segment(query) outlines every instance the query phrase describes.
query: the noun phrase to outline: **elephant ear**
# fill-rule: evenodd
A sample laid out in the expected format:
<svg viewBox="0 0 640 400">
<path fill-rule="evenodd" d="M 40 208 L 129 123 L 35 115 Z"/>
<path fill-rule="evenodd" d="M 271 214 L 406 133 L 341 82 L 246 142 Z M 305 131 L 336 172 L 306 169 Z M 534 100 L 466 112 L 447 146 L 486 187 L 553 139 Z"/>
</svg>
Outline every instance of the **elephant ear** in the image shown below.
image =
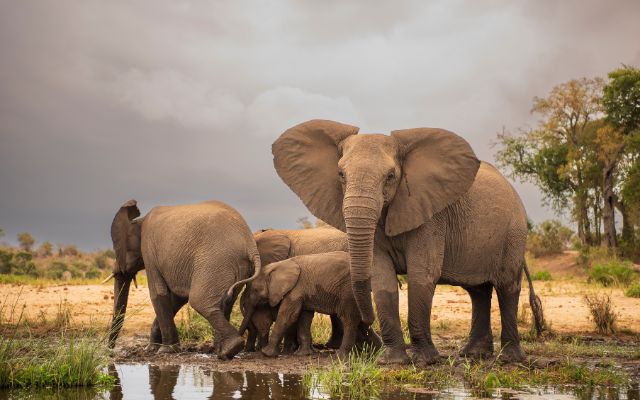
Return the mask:
<svg viewBox="0 0 640 400">
<path fill-rule="evenodd" d="M 394 198 L 389 206 L 385 226 L 385 232 L 389 237 L 415 229 L 430 219 L 437 213 L 454 202 L 462 195 L 468 191 L 474 181 L 480 162 L 467 141 L 450 131 L 432 128 L 420 128 L 394 131 L 390 134 L 399 142 L 402 162 L 402 176 Z"/>
<path fill-rule="evenodd" d="M 140 216 L 140 212 L 137 206 L 136 200 L 131 199 L 123 204 L 118 211 L 115 216 L 111 226 L 111 236 L 116 257 L 115 273 L 122 273 L 126 272 L 127 265 L 126 258 L 127 252 L 132 245 L 128 242 L 131 241 L 130 233 L 132 225 L 132 220 Z"/>
<path fill-rule="evenodd" d="M 275 262 L 287 259 L 289 255 L 291 243 L 290 239 L 286 235 L 272 231 L 267 231 L 254 235 L 260 256 L 262 266 L 265 266 Z"/>
<path fill-rule="evenodd" d="M 290 259 L 270 265 L 265 271 L 269 276 L 269 282 L 268 286 L 269 296 L 269 303 L 272 308 L 278 305 L 286 294 L 293 289 L 297 282 L 300 274 L 300 266 L 294 261 Z"/>
<path fill-rule="evenodd" d="M 312 120 L 293 127 L 284 132 L 272 145 L 272 152 L 274 156 L 274 166 L 279 176 L 300 198 L 314 216 L 341 230 L 345 231 L 344 220 L 342 213 L 342 185 L 338 177 L 338 162 L 340 157 L 339 144 L 349 136 L 357 134 L 359 128 L 327 120 Z"/>
</svg>

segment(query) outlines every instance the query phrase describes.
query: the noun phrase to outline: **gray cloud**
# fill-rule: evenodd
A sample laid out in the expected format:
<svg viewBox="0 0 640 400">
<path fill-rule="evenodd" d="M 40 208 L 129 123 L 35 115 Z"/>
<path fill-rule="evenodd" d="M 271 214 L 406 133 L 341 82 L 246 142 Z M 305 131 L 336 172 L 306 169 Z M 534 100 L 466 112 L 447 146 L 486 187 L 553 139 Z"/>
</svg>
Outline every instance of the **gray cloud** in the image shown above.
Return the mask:
<svg viewBox="0 0 640 400">
<path fill-rule="evenodd" d="M 90 1 L 25 1 L 0 3 L 0 225 L 11 240 L 18 231 L 30 231 L 40 240 L 78 244 L 87 249 L 109 246 L 108 227 L 118 204 L 134 196 L 145 211 L 154 206 L 219 198 L 237 208 L 253 227 L 294 227 L 296 218 L 309 213 L 273 172 L 269 145 L 287 127 L 310 118 L 328 118 L 359 125 L 363 131 L 386 132 L 392 129 L 420 126 L 438 126 L 454 130 L 469 140 L 481 158 L 492 161 L 494 150 L 489 145 L 500 129 L 536 124 L 529 112 L 533 96 L 546 94 L 553 85 L 574 77 L 602 75 L 623 63 L 640 65 L 638 1 L 488 2 L 459 1 L 409 2 L 305 2 L 283 1 L 253 2 L 106 2 Z M 553 216 L 540 203 L 540 195 L 532 186 L 516 184 L 534 221 Z"/>
</svg>

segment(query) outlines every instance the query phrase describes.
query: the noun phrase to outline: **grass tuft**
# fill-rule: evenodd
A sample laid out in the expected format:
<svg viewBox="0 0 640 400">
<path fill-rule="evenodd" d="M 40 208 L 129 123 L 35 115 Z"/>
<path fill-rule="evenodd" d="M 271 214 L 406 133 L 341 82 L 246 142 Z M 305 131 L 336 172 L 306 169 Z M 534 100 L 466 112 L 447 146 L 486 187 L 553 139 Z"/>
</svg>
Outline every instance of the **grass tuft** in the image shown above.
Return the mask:
<svg viewBox="0 0 640 400">
<path fill-rule="evenodd" d="M 617 315 L 613 310 L 610 296 L 606 294 L 599 295 L 599 294 L 587 295 L 584 296 L 584 300 L 590 311 L 592 319 L 598 333 L 607 335 L 616 333 L 616 325 Z"/>
<path fill-rule="evenodd" d="M 597 283 L 605 287 L 620 286 L 628 286 L 634 279 L 636 274 L 632 267 L 632 264 L 628 261 L 623 261 L 616 259 L 609 259 L 611 260 L 594 263 L 588 272 L 589 277 L 589 281 Z"/>
<path fill-rule="evenodd" d="M 635 298 L 640 298 L 640 282 L 634 282 L 629 286 L 625 292 L 625 296 Z"/>
<path fill-rule="evenodd" d="M 531 275 L 531 279 L 534 281 L 550 281 L 552 280 L 552 276 L 549 272 L 545 270 L 541 270 L 541 271 L 536 272 Z"/>
</svg>

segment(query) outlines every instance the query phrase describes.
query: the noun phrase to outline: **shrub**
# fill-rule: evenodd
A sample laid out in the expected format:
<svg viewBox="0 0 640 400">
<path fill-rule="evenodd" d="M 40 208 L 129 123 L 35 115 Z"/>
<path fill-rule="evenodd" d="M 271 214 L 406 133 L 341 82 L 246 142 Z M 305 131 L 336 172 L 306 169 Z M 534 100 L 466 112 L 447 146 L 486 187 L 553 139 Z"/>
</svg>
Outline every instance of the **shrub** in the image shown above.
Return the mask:
<svg viewBox="0 0 640 400">
<path fill-rule="evenodd" d="M 585 295 L 584 299 L 590 311 L 595 326 L 598 333 L 603 334 L 614 334 L 616 331 L 616 326 L 617 314 L 613 311 L 613 307 L 611 301 L 610 296 L 605 294 L 602 295 L 594 294 L 592 295 Z"/>
<path fill-rule="evenodd" d="M 102 275 L 102 271 L 95 266 L 91 266 L 88 271 L 85 272 L 85 278 L 89 279 L 93 279 L 100 278 Z"/>
<path fill-rule="evenodd" d="M 46 272 L 46 277 L 52 279 L 62 279 L 64 272 L 69 270 L 69 268 L 67 264 L 63 262 L 59 261 L 55 261 L 50 264 L 50 265 Z"/>
<path fill-rule="evenodd" d="M 588 267 L 595 263 L 600 262 L 605 262 L 615 257 L 610 250 L 605 247 L 596 246 L 598 247 L 583 246 L 581 245 L 576 247 L 579 252 L 577 262 L 582 265 Z"/>
<path fill-rule="evenodd" d="M 75 245 L 59 245 L 59 255 L 62 256 L 75 256 L 79 255 L 79 251 Z"/>
<path fill-rule="evenodd" d="M 527 249 L 534 257 L 538 257 L 548 255 L 560 253 L 566 249 L 570 243 L 573 236 L 571 229 L 562 225 L 559 221 L 553 220 L 545 221 L 533 228 L 529 233 L 527 241 Z"/>
<path fill-rule="evenodd" d="M 533 275 L 531 275 L 532 280 L 537 281 L 549 281 L 553 280 L 551 275 L 548 271 L 544 270 L 531 274 Z"/>
<path fill-rule="evenodd" d="M 622 261 L 618 259 L 612 259 L 605 262 L 595 262 L 588 272 L 589 276 L 589 281 L 598 283 L 605 287 L 616 286 L 627 286 L 632 282 L 635 276 L 635 272 L 632 267 L 632 264 L 628 261 Z"/>
<path fill-rule="evenodd" d="M 6 249 L 0 249 L 0 274 L 10 274 L 12 269 L 14 253 L 10 250 Z"/>
<path fill-rule="evenodd" d="M 635 298 L 640 298 L 640 282 L 633 282 L 635 283 L 631 284 L 625 292 L 625 296 Z"/>
<path fill-rule="evenodd" d="M 35 265 L 32 260 L 33 256 L 30 252 L 18 252 L 13 258 L 13 263 L 12 268 L 10 272 L 16 275 L 25 275 L 34 277 L 38 277 L 38 273 Z"/>
</svg>

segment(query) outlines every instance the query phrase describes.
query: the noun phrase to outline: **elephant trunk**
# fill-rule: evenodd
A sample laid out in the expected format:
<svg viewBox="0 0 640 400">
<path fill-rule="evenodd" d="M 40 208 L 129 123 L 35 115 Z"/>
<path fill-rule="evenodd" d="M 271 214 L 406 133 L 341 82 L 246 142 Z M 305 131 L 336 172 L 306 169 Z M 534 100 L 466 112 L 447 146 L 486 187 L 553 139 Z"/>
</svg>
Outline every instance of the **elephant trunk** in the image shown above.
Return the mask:
<svg viewBox="0 0 640 400">
<path fill-rule="evenodd" d="M 124 319 L 128 302 L 129 291 L 131 282 L 135 275 L 133 276 L 126 276 L 123 274 L 116 274 L 114 281 L 114 307 L 111 328 L 109 332 L 109 337 L 108 342 L 109 348 L 114 348 L 116 340 L 124 322 Z"/>
<path fill-rule="evenodd" d="M 350 258 L 350 270 L 352 290 L 364 324 L 371 325 L 375 319 L 371 297 L 371 272 L 373 261 L 374 241 L 376 228 L 379 215 L 377 203 L 373 198 L 359 197 L 345 197 L 343 208 L 343 213 L 345 220 Z"/>
</svg>

